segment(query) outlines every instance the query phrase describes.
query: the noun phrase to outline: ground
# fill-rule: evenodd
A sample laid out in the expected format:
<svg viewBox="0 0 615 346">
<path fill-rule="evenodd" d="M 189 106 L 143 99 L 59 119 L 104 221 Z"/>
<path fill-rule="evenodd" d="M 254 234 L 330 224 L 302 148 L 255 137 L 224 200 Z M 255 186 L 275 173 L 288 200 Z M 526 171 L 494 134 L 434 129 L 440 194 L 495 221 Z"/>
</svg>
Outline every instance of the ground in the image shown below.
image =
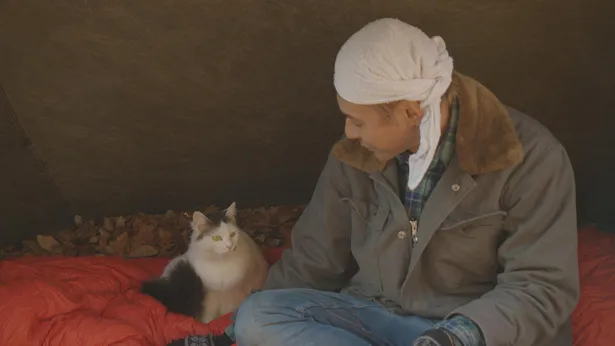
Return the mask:
<svg viewBox="0 0 615 346">
<path fill-rule="evenodd" d="M 170 210 L 163 214 L 151 214 L 139 213 L 130 215 L 107 217 L 96 220 L 85 220 L 76 214 L 73 226 L 47 235 L 40 235 L 0 249 L 0 259 L 10 257 L 27 255 L 50 256 L 48 255 L 85 256 L 91 255 L 102 256 L 148 257 L 173 257 L 184 252 L 187 247 L 190 231 L 191 213 Z M 289 245 L 290 241 L 289 237 L 291 229 L 303 210 L 304 206 L 280 206 L 268 208 L 246 209 L 238 210 L 238 224 L 245 231 L 262 247 L 273 247 Z M 201 211 L 207 214 L 219 208 L 211 206 Z"/>
</svg>

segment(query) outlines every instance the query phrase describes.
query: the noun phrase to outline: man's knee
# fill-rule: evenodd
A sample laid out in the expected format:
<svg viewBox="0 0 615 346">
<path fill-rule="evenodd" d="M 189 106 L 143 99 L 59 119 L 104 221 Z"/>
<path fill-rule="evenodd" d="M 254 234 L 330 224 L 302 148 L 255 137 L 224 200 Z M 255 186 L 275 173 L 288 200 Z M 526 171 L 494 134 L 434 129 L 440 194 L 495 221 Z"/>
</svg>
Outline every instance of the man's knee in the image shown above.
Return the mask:
<svg viewBox="0 0 615 346">
<path fill-rule="evenodd" d="M 234 331 L 237 338 L 242 339 L 260 339 L 259 334 L 263 332 L 263 314 L 272 312 L 271 311 L 272 296 L 271 291 L 259 291 L 248 296 L 242 303 L 238 309 L 235 316 L 235 323 Z"/>
<path fill-rule="evenodd" d="M 274 326 L 283 322 L 288 322 L 293 319 L 300 317 L 295 308 L 299 300 L 301 300 L 301 295 L 291 289 L 285 289 L 281 290 L 268 290 L 256 292 L 247 297 L 236 311 L 234 331 L 238 340 L 264 340 L 264 336 L 269 334 L 268 326 Z"/>
</svg>

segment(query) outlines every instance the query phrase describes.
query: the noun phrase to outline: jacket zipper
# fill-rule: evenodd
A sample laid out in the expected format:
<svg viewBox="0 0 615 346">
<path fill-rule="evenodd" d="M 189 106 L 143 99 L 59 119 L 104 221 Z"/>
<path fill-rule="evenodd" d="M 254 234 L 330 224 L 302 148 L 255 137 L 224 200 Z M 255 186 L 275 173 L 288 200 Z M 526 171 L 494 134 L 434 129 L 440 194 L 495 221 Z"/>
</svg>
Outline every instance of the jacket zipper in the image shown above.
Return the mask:
<svg viewBox="0 0 615 346">
<path fill-rule="evenodd" d="M 410 220 L 409 221 L 411 229 L 411 233 L 412 245 L 414 246 L 418 241 L 417 228 L 418 230 L 418 221 L 414 218 Z"/>
<path fill-rule="evenodd" d="M 406 212 L 403 213 L 406 218 L 407 219 L 410 226 L 411 236 L 411 244 L 414 248 L 414 244 L 419 241 L 418 240 L 417 230 L 418 228 L 418 221 L 415 219 L 410 219 L 407 214 Z M 370 178 L 371 179 L 375 181 L 381 185 L 387 190 L 398 198 L 399 201 L 399 197 L 390 187 L 376 179 L 374 179 L 371 175 Z M 404 209 L 405 211 L 405 207 L 400 201 L 400 203 Z"/>
</svg>

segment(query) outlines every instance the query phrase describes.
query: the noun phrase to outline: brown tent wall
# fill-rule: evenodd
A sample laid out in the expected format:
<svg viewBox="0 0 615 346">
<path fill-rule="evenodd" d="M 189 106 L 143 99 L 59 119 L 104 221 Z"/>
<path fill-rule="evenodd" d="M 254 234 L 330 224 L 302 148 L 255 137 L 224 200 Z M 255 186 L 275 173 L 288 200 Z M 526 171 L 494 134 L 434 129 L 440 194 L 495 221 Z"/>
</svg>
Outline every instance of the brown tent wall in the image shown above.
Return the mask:
<svg viewBox="0 0 615 346">
<path fill-rule="evenodd" d="M 421 1 L 381 0 L 296 1 L 142 0 L 126 1 L 0 0 L 0 159 L 0 239 L 5 242 L 56 229 L 76 213 L 88 216 L 199 207 L 209 203 L 226 204 L 236 199 L 240 207 L 307 202 L 331 144 L 341 134 L 343 121 L 336 108 L 332 80 L 332 65 L 338 48 L 348 36 L 375 17 L 394 16 L 420 27 L 431 35 L 443 35 L 459 71 L 477 78 L 498 94 L 502 100 L 532 115 L 549 127 L 567 147 L 577 174 L 581 213 L 593 220 L 612 218 L 613 208 L 609 197 L 615 193 L 612 177 L 615 171 L 612 99 L 615 90 L 613 41 L 615 1 L 599 0 L 583 3 L 575 0 L 464 1 L 456 0 Z"/>
</svg>

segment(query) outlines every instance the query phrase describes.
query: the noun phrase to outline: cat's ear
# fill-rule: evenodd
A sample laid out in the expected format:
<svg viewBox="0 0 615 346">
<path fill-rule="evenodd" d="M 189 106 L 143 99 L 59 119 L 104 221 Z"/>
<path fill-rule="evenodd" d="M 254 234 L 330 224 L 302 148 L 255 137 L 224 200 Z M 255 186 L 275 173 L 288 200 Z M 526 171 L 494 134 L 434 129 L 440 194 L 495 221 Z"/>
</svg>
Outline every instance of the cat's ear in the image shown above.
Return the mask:
<svg viewBox="0 0 615 346">
<path fill-rule="evenodd" d="M 209 218 L 208 218 L 202 213 L 198 211 L 195 211 L 192 216 L 192 225 L 194 230 L 197 231 L 202 231 L 206 229 L 207 224 L 211 222 Z"/>
<path fill-rule="evenodd" d="M 225 216 L 227 219 L 233 223 L 236 223 L 236 215 L 237 213 L 236 208 L 236 204 L 234 201 L 225 211 Z"/>
</svg>

